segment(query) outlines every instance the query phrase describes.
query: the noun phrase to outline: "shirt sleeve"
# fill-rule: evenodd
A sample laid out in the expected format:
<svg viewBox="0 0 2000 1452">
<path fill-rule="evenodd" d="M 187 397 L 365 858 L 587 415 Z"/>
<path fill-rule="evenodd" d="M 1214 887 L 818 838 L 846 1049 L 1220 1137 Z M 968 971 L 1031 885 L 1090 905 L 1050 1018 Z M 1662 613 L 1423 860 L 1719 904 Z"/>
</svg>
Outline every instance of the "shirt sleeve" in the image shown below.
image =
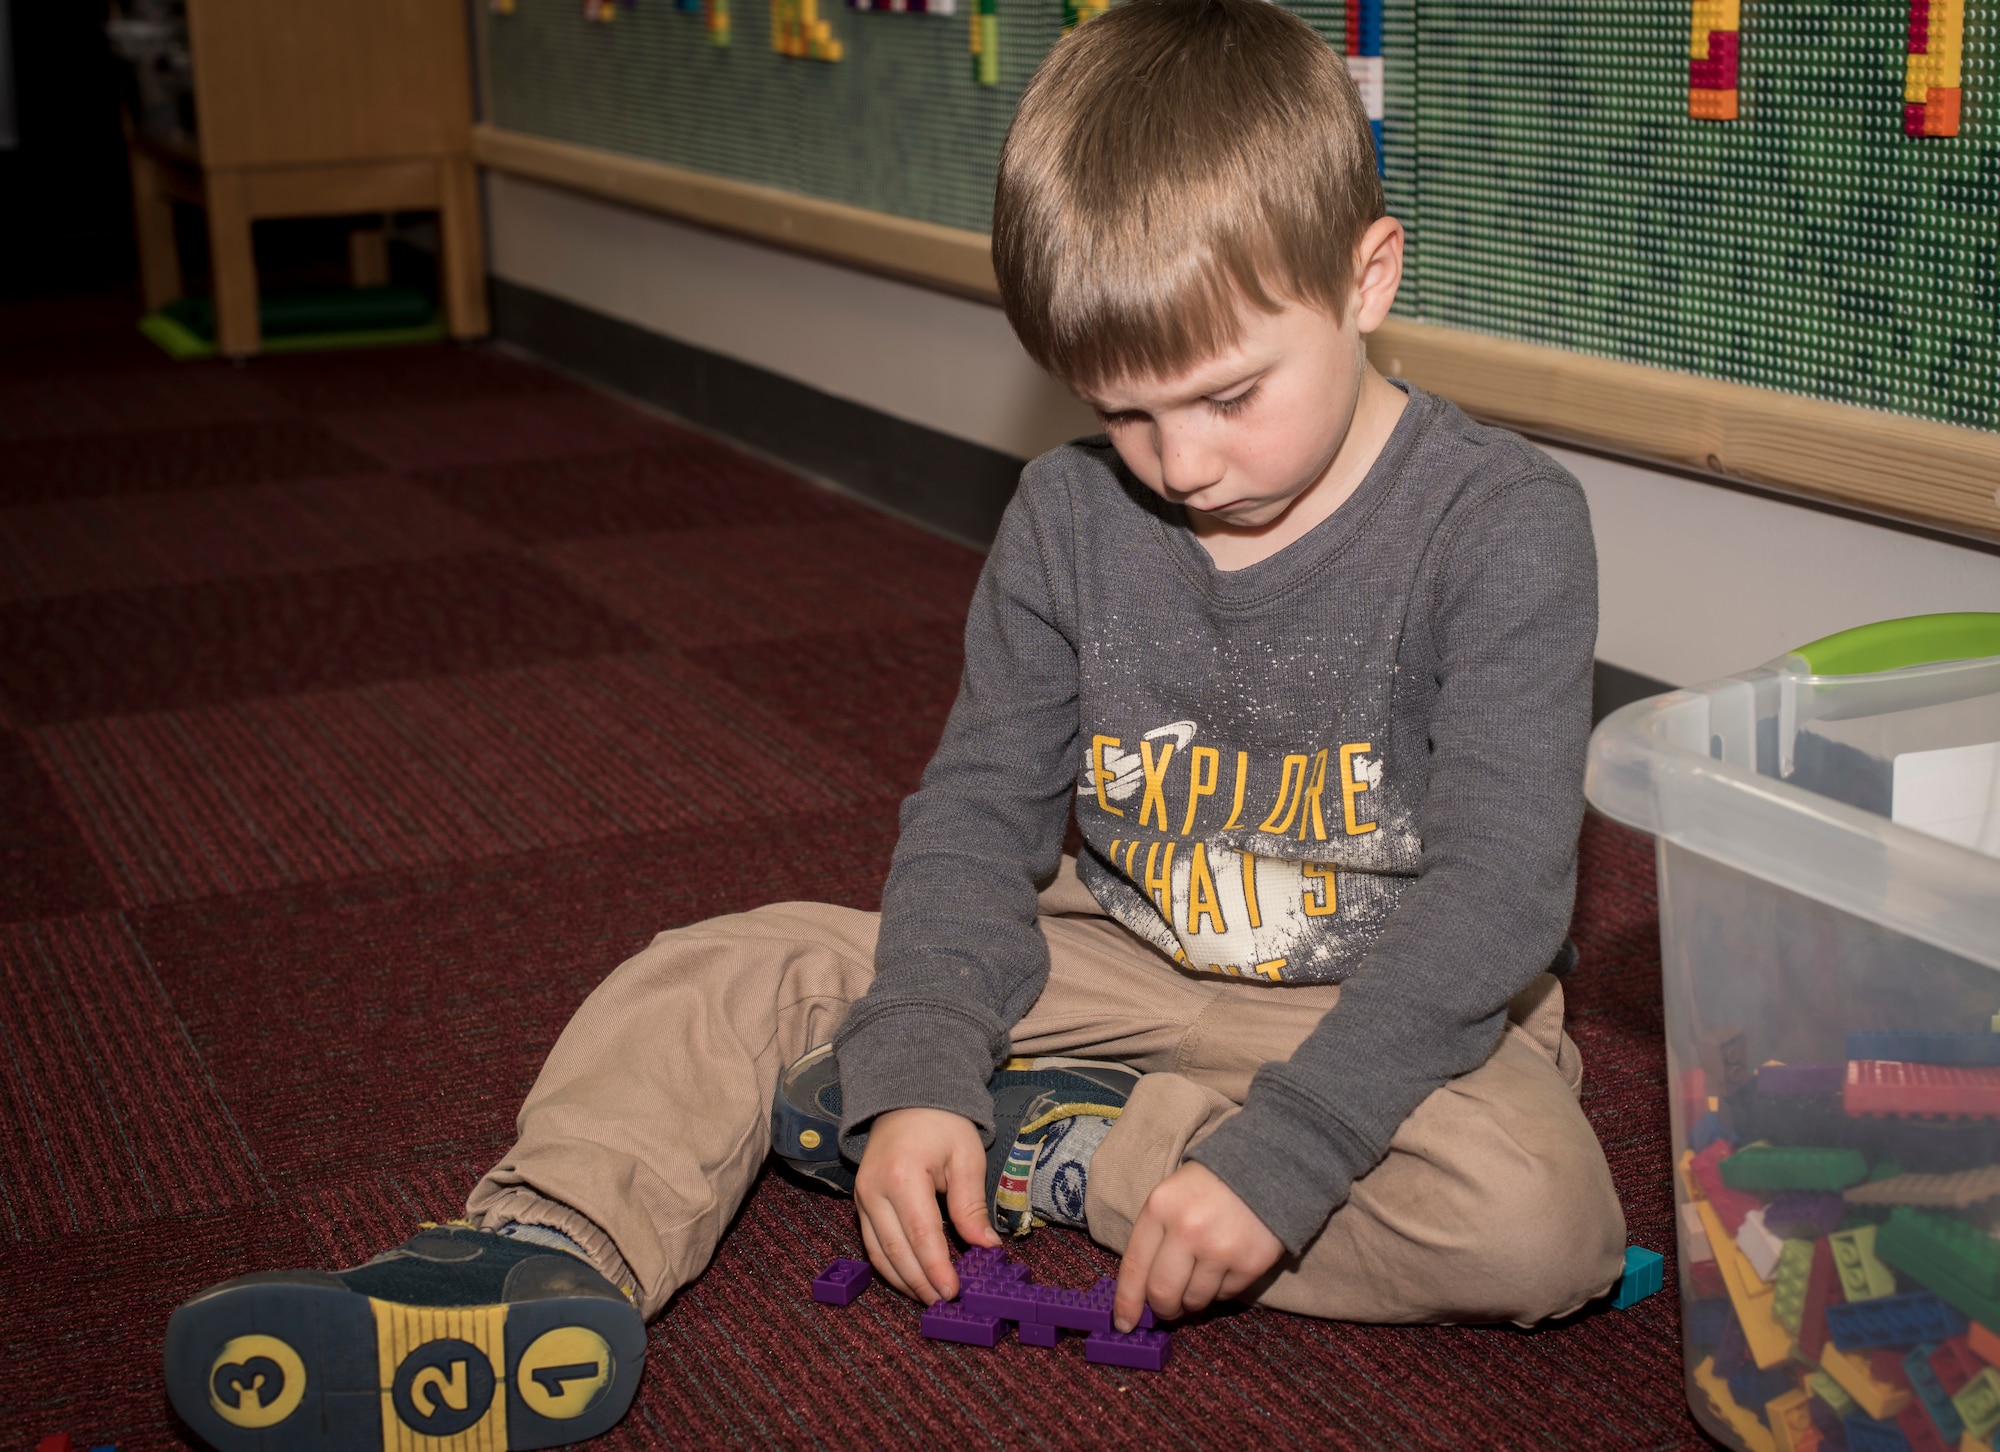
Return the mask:
<svg viewBox="0 0 2000 1452">
<path fill-rule="evenodd" d="M 1188 1155 L 1218 1173 L 1295 1254 L 1302 1251 L 1359 1178 L 1382 1160 L 1399 1125 L 1433 1090 L 1482 1064 L 1498 1044 L 1510 1000 L 1549 965 L 1563 942 L 1572 909 L 1596 629 L 1596 565 L 1586 501 L 1574 480 L 1547 465 L 1460 511 L 1438 553 L 1430 605 L 1436 671 L 1428 786 L 1421 813 L 1419 873 L 1328 1014 L 1288 1061 L 1265 1064 L 1255 1075 L 1244 1106 Z"/>
<path fill-rule="evenodd" d="M 1033 500 L 1057 515 L 1066 497 L 1058 470 L 1040 461 L 1031 468 L 1005 514 L 970 607 L 960 692 L 920 787 L 902 806 L 899 838 L 885 888 L 874 984 L 854 1005 L 834 1041 L 842 1078 L 842 1152 L 859 1159 L 869 1121 L 890 1109 L 921 1106 L 950 1110 L 972 1120 L 990 1143 L 994 1116 L 986 1084 L 1007 1055 L 1011 1028 L 1033 1005 L 1048 978 L 1048 950 L 1037 921 L 1037 885 L 1055 874 L 1075 783 L 1078 724 L 1078 658 L 1073 629 L 1074 592 L 1062 528 L 1039 528 Z"/>
</svg>

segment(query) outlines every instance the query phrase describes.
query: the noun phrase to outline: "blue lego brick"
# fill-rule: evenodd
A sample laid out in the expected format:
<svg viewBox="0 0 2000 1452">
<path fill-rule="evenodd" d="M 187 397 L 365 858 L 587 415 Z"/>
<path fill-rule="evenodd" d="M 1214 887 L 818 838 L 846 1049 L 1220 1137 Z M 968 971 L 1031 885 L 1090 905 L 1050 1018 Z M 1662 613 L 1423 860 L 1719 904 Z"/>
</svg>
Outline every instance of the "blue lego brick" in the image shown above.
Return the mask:
<svg viewBox="0 0 2000 1452">
<path fill-rule="evenodd" d="M 1963 1315 L 1930 1292 L 1911 1292 L 1868 1300 L 1828 1305 L 1826 1312 L 1829 1334 L 1835 1345 L 1842 1351 L 1913 1345 L 1923 1342 L 1937 1343 L 1965 1333 L 1967 1323 Z"/>
<path fill-rule="evenodd" d="M 1746 1367 L 1727 1379 L 1731 1395 L 1740 1407 L 1761 1409 L 1770 1401 L 1794 1389 L 1798 1384 L 1798 1371 L 1789 1364 L 1781 1363 L 1773 1368 L 1761 1371 L 1753 1366 Z"/>
<path fill-rule="evenodd" d="M 1842 1420 L 1849 1452 L 1914 1452 L 1899 1426 L 1894 1421 L 1878 1421 L 1854 1414 Z"/>
<path fill-rule="evenodd" d="M 1726 1326 L 1735 1320 L 1731 1303 L 1725 1300 L 1708 1301 L 1683 1301 L 1686 1335 L 1692 1345 L 1713 1347 L 1721 1340 Z"/>
<path fill-rule="evenodd" d="M 1365 56 L 1378 56 L 1383 54 L 1383 0 L 1359 0 L 1358 15 L 1358 54 Z"/>
<path fill-rule="evenodd" d="M 1370 127 L 1374 142 L 1378 165 L 1378 176 L 1386 176 L 1384 122 L 1380 120 L 1370 120 Z"/>
<path fill-rule="evenodd" d="M 1690 1129 L 1688 1135 L 1688 1147 L 1698 1153 L 1717 1140 L 1727 1140 L 1733 1148 L 1737 1139 L 1728 1131 L 1717 1111 L 1705 1111 Z"/>
<path fill-rule="evenodd" d="M 1937 1348 L 1927 1343 L 1914 1348 L 1904 1359 L 1903 1368 L 1915 1395 L 1946 1444 L 1956 1446 L 1964 1431 L 1964 1424 L 1930 1361 Z"/>
<path fill-rule="evenodd" d="M 1886 1060 L 1941 1065 L 1983 1066 L 2000 1065 L 2000 1033 L 1979 1032 L 1858 1031 L 1848 1034 L 1847 1051 L 1849 1059 Z"/>
<path fill-rule="evenodd" d="M 1662 1255 L 1634 1246 L 1626 1248 L 1624 1272 L 1610 1299 L 1613 1308 L 1624 1309 L 1657 1292 L 1662 1286 L 1664 1261 Z"/>
</svg>

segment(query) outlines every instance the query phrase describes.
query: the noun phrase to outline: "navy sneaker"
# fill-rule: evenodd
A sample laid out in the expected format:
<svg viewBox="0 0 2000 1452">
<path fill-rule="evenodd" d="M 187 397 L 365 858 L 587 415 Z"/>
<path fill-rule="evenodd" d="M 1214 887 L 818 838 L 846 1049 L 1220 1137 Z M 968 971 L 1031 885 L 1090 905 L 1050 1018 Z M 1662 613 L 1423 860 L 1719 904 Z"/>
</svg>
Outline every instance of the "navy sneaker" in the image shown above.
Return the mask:
<svg viewBox="0 0 2000 1452">
<path fill-rule="evenodd" d="M 168 1321 L 164 1374 L 171 1403 L 192 1429 L 220 1452 L 302 1452 L 306 1449 L 539 1449 L 577 1442 L 610 1429 L 629 1408 L 642 1370 L 646 1337 L 639 1310 L 585 1261 L 563 1252 L 463 1226 L 436 1226 L 361 1266 L 334 1273 L 307 1270 L 251 1274 L 216 1285 L 179 1307 Z"/>
<path fill-rule="evenodd" d="M 1023 1236 L 1034 1224 L 1029 1201 L 1033 1169 L 1042 1144 L 1056 1124 L 1086 1113 L 1114 1120 L 1122 1111 L 1139 1075 L 1117 1064 L 1065 1058 L 1011 1059 L 988 1082 L 995 1109 L 995 1139 L 988 1153 L 986 1192 L 993 1225 L 1002 1235 Z M 774 1099 L 771 1124 L 773 1152 L 791 1169 L 843 1194 L 852 1194 L 855 1168 L 840 1156 L 838 1145 L 841 1099 L 838 1071 L 831 1045 L 820 1046 L 799 1059 L 782 1075 Z"/>
</svg>

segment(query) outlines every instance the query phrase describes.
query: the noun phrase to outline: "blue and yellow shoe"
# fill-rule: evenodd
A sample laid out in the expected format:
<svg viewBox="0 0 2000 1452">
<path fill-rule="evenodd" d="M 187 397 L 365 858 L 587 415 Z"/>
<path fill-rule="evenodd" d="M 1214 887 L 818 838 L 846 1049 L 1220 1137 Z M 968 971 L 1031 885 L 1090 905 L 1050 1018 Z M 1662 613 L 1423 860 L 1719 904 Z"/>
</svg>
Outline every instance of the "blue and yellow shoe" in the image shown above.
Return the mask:
<svg viewBox="0 0 2000 1452">
<path fill-rule="evenodd" d="M 987 1198 L 994 1226 L 1002 1235 L 1022 1236 L 1032 1228 L 1031 1181 L 1040 1150 L 1055 1126 L 1083 1114 L 1115 1119 L 1121 1112 L 1139 1076 L 1118 1064 L 1064 1058 L 1012 1059 L 988 1081 L 996 1116 L 996 1137 L 988 1153 Z M 799 1058 L 781 1077 L 774 1100 L 771 1127 L 773 1151 L 791 1169 L 841 1193 L 852 1194 L 855 1167 L 840 1157 L 838 1146 L 841 1099 L 838 1071 L 831 1045 L 824 1045 Z"/>
<path fill-rule="evenodd" d="M 1039 1222 L 1032 1205 L 1032 1183 L 1043 1151 L 1082 1115 L 1117 1120 L 1140 1076 L 1119 1064 L 1069 1059 L 1047 1058 L 1009 1061 L 988 1084 L 994 1101 L 995 1139 L 988 1152 L 987 1197 L 993 1226 L 1000 1235 L 1018 1238 L 1027 1235 Z"/>
<path fill-rule="evenodd" d="M 220 1452 L 302 1452 L 306 1449 L 424 1449 L 428 1452 L 516 1452 L 577 1442 L 611 1428 L 629 1408 L 642 1370 L 646 1336 L 639 1310 L 585 1261 L 566 1253 L 466 1227 L 438 1225 L 360 1267 L 333 1273 L 310 1271 L 258 1273 L 221 1283 L 177 1308 L 166 1329 L 165 1376 L 171 1402 L 190 1427 Z"/>
</svg>

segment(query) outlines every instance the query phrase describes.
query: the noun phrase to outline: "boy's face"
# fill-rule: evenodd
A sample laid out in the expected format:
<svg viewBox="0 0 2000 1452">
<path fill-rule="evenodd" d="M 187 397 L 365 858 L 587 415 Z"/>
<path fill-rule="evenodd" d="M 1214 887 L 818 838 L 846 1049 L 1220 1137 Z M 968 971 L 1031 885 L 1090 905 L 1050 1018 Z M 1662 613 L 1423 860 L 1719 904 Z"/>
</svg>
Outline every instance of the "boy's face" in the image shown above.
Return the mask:
<svg viewBox="0 0 2000 1452">
<path fill-rule="evenodd" d="M 1392 219 L 1383 219 L 1363 238 L 1355 290 L 1341 320 L 1314 306 L 1288 302 L 1277 314 L 1243 306 L 1237 344 L 1173 377 L 1120 380 L 1085 393 L 1128 469 L 1149 488 L 1171 502 L 1185 506 L 1196 532 L 1262 534 L 1291 514 L 1313 516 L 1295 521 L 1308 529 L 1353 491 L 1400 413 L 1403 395 L 1369 369 L 1362 339 L 1384 321 L 1400 278 L 1401 229 Z M 1374 427 L 1386 409 L 1387 427 Z"/>
</svg>

